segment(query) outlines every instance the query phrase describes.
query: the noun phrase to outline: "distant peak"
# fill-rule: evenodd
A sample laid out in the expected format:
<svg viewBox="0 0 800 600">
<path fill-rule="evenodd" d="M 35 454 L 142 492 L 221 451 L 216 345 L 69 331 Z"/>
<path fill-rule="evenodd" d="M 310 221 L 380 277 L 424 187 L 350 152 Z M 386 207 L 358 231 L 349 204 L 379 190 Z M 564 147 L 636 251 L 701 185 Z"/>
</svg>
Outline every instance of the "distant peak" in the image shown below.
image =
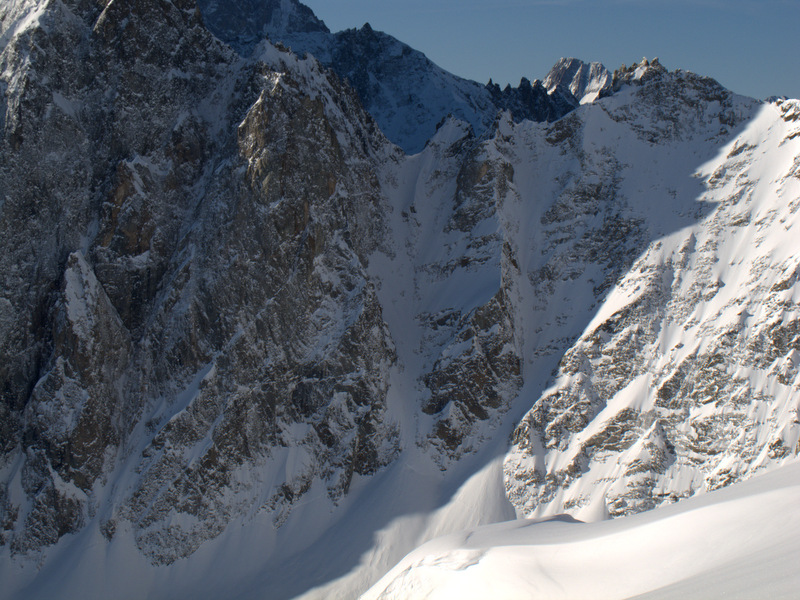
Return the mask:
<svg viewBox="0 0 800 600">
<path fill-rule="evenodd" d="M 622 64 L 619 69 L 615 70 L 613 76 L 612 86 L 615 91 L 624 83 L 643 83 L 661 76 L 669 71 L 662 65 L 657 57 L 651 60 L 643 58 L 639 63 L 635 62 L 629 66 Z"/>
<path fill-rule="evenodd" d="M 599 62 L 586 63 L 574 57 L 567 57 L 559 60 L 550 71 L 544 81 L 545 88 L 551 93 L 560 87 L 568 90 L 582 104 L 594 101 L 605 92 L 611 90 L 612 80 L 612 74 Z"/>
</svg>

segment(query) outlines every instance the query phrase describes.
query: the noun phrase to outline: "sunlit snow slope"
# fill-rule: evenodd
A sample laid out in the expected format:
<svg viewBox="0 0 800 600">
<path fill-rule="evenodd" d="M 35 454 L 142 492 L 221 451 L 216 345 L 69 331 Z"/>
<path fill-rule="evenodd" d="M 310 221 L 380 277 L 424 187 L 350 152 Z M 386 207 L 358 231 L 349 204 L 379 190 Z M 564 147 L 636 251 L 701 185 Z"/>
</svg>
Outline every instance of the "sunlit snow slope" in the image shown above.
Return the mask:
<svg viewBox="0 0 800 600">
<path fill-rule="evenodd" d="M 799 408 L 800 362 L 798 221 L 800 203 L 798 102 L 786 101 L 754 107 L 754 118 L 706 160 L 697 162 L 690 176 L 702 187 L 696 199 L 709 215 L 652 243 L 614 287 L 579 339 L 561 359 L 556 384 L 538 399 L 515 433 L 513 450 L 506 461 L 506 482 L 510 498 L 524 514 L 532 516 L 568 511 L 591 518 L 637 512 L 705 490 L 724 486 L 797 454 L 800 435 Z M 625 187 L 635 180 L 645 198 L 667 193 L 651 205 L 651 219 L 677 204 L 670 197 L 676 179 L 660 181 L 639 171 L 622 182 Z M 601 103 L 609 118 L 628 121 L 619 96 Z M 657 157 L 659 174 L 667 173 L 668 161 L 684 160 L 687 154 Z M 645 136 L 664 136 L 663 132 L 641 132 Z M 625 148 L 637 152 L 635 142 Z"/>
<path fill-rule="evenodd" d="M 520 520 L 471 530 L 433 540 L 408 555 L 362 598 L 362 600 L 419 599 L 516 599 L 545 598 L 552 600 L 583 598 L 606 599 L 709 599 L 796 598 L 800 578 L 797 572 L 800 543 L 800 465 L 795 462 L 767 475 L 670 506 L 622 519 L 586 524 L 566 517 Z"/>
</svg>

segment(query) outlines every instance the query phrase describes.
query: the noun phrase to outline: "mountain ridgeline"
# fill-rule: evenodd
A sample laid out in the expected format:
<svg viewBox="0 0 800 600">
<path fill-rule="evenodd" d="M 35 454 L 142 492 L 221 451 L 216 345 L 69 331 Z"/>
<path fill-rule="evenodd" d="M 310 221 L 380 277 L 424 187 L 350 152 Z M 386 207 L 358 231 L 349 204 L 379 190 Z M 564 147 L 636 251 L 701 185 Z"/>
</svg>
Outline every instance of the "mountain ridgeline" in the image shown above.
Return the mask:
<svg viewBox="0 0 800 600">
<path fill-rule="evenodd" d="M 334 34 L 297 0 L 22 0 L 0 6 L 0 394 L 0 560 L 1 597 L 354 597 L 365 591 L 409 551 L 436 535 L 514 517 L 569 513 L 583 520 L 627 515 L 740 481 L 800 454 L 800 258 L 792 251 L 800 196 L 800 103 L 794 100 L 759 101 L 735 95 L 711 79 L 644 60 L 611 73 L 599 64 L 562 58 L 543 81 L 523 79 L 517 88 L 480 84 L 452 76 L 406 45 L 368 26 Z"/>
<path fill-rule="evenodd" d="M 611 76 L 598 62 L 576 74 L 583 62 L 574 60 L 565 72 L 553 70 L 547 81 L 547 88 L 539 81 L 532 84 L 524 77 L 517 88 L 507 87 L 502 90 L 491 82 L 486 86 L 454 76 L 434 64 L 423 54 L 387 34 L 373 30 L 367 22 L 362 28 L 333 33 L 303 5 L 293 0 L 248 0 L 244 2 L 220 2 L 216 0 L 199 0 L 198 5 L 210 30 L 242 55 L 249 56 L 264 38 L 284 45 L 300 56 L 309 53 L 351 85 L 368 111 L 388 138 L 409 153 L 419 152 L 443 120 L 451 115 L 470 124 L 477 136 L 491 127 L 499 111 L 508 109 L 516 120 L 555 121 L 576 107 L 581 100 L 572 94 L 581 93 L 586 86 L 600 88 Z M 575 76 L 582 82 L 573 85 Z"/>
</svg>

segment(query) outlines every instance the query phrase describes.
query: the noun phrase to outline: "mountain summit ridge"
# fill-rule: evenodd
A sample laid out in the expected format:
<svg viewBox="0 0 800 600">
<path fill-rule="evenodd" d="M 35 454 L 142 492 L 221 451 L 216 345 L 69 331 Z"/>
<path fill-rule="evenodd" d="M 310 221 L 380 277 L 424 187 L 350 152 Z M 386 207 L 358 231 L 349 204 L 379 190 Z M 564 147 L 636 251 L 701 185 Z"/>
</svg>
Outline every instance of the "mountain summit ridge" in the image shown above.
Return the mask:
<svg viewBox="0 0 800 600">
<path fill-rule="evenodd" d="M 423 54 L 385 33 L 375 30 L 369 25 L 333 33 L 304 5 L 297 0 L 249 0 L 243 3 L 221 3 L 216 0 L 199 0 L 198 5 L 211 31 L 246 57 L 263 37 L 287 46 L 300 55 L 309 53 L 352 85 L 387 137 L 409 153 L 419 152 L 444 118 L 451 115 L 468 123 L 479 137 L 490 128 L 499 110 L 510 110 L 516 120 L 554 121 L 579 104 L 563 90 L 556 93 L 523 79 L 518 88 L 495 89 L 493 85 L 484 85 L 454 75 L 438 67 Z"/>
</svg>

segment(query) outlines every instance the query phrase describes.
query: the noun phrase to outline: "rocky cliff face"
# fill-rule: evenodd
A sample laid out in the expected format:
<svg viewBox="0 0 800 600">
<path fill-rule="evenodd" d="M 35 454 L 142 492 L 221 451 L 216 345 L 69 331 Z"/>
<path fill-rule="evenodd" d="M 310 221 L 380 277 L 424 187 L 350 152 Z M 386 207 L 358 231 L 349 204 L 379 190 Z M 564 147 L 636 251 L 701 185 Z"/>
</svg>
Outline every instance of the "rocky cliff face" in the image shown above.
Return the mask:
<svg viewBox="0 0 800 600">
<path fill-rule="evenodd" d="M 388 462 L 397 451 L 391 424 L 382 421 L 387 369 L 395 359 L 373 286 L 365 276 L 366 257 L 378 247 L 384 234 L 384 211 L 373 166 L 376 154 L 393 152 L 349 89 L 320 72 L 320 67 L 263 44 L 251 61 L 241 61 L 203 29 L 194 6 L 157 2 L 112 2 L 101 11 L 48 3 L 5 48 L 7 110 L 3 153 L 3 360 L 4 542 L 14 553 L 37 550 L 99 517 L 103 532 L 111 539 L 121 520 L 133 527 L 141 549 L 158 563 L 184 556 L 224 528 L 232 512 L 269 507 L 278 522 L 314 481 L 323 481 L 333 501 L 345 494 L 353 474 L 367 475 Z M 299 453 L 294 470 L 276 478 L 267 492 L 248 474 L 256 464 L 265 475 L 288 454 Z M 117 489 L 123 465 L 135 465 L 135 480 Z M 167 516 L 185 515 L 180 525 Z"/>
<path fill-rule="evenodd" d="M 795 263 L 790 245 L 798 191 L 797 102 L 761 104 L 726 91 L 711 80 L 644 62 L 613 74 L 610 96 L 578 108 L 574 91 L 556 90 L 570 113 L 552 123 L 524 120 L 526 107 L 555 101 L 540 82 L 523 82 L 518 92 L 478 86 L 492 108 L 479 136 L 467 117 L 444 119 L 433 131 L 407 130 L 425 140 L 420 154 L 408 156 L 386 139 L 351 87 L 317 62 L 260 39 L 265 21 L 318 41 L 331 34 L 292 2 L 258 4 L 264 14 L 243 26 L 247 52 L 218 40 L 228 5 L 164 0 L 64 1 L 7 3 L 0 8 L 2 119 L 0 158 L 0 509 L 2 568 L 15 582 L 6 595 L 30 593 L 80 595 L 95 564 L 73 569 L 60 562 L 102 547 L 107 573 L 137 573 L 132 593 L 169 595 L 210 582 L 206 561 L 227 558 L 231 546 L 255 549 L 219 580 L 247 598 L 268 586 L 275 597 L 288 597 L 326 583 L 319 596 L 355 596 L 415 544 L 437 533 L 509 515 L 499 479 L 482 487 L 472 478 L 506 451 L 505 438 L 516 428 L 505 466 L 506 492 L 520 510 L 533 515 L 565 511 L 619 515 L 732 482 L 797 454 Z M 379 64 L 419 65 L 420 56 L 367 27 L 339 35 L 336 62 L 369 78 L 381 65 L 364 62 L 360 48 L 376 46 Z M 162 588 L 164 565 L 181 566 Z M 423 68 L 417 92 L 433 81 Z"/>
</svg>

